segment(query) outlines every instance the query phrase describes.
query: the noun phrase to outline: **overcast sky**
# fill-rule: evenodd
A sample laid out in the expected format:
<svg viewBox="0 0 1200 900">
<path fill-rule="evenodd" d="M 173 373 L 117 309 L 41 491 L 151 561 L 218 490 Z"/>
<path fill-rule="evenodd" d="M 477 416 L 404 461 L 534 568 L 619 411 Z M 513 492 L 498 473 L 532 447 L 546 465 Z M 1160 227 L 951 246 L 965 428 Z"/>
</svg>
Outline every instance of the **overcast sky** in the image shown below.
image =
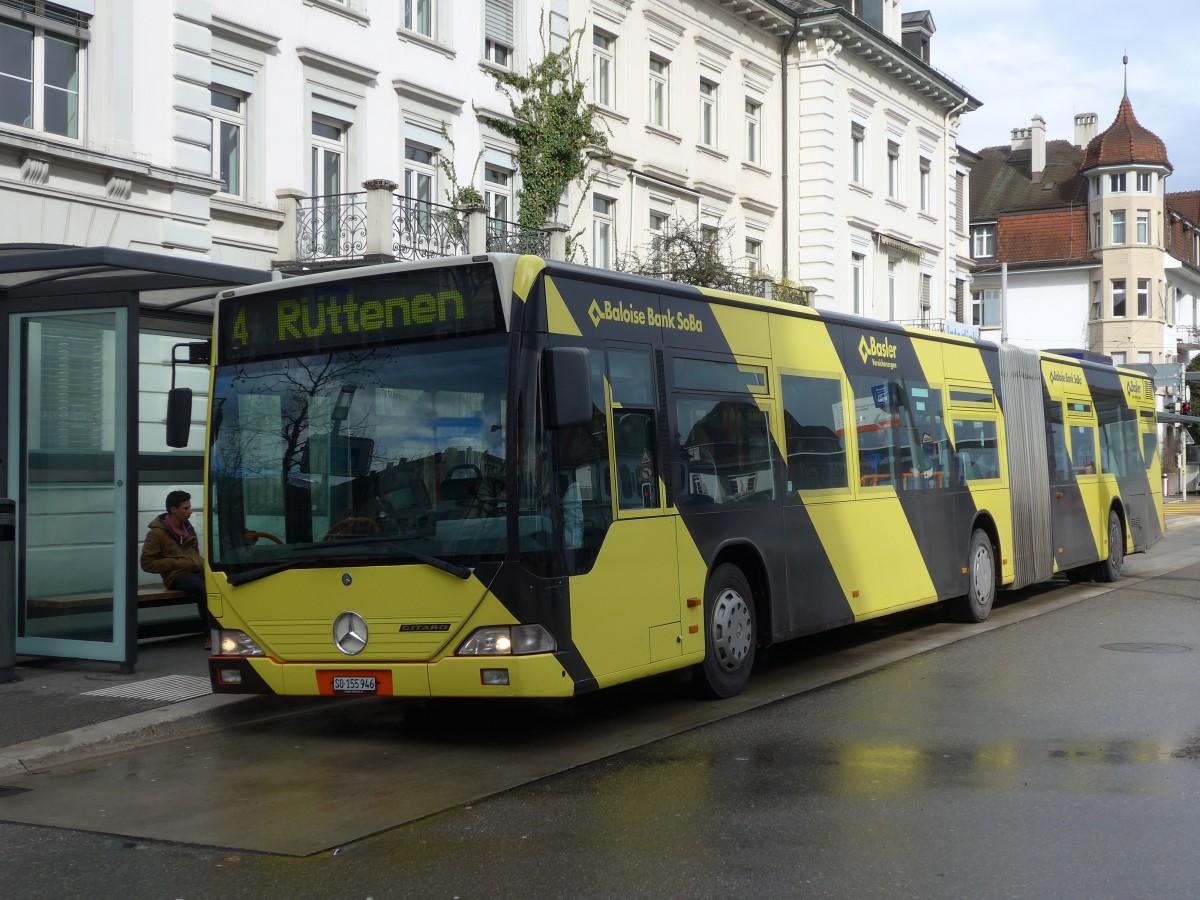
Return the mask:
<svg viewBox="0 0 1200 900">
<path fill-rule="evenodd" d="M 1169 192 L 1200 189 L 1200 94 L 1192 74 L 1200 28 L 1200 0 L 908 0 L 904 0 L 903 11 L 930 10 L 937 29 L 931 44 L 931 64 L 965 88 L 984 105 L 961 119 L 958 142 L 971 151 L 1010 142 L 1012 128 L 1028 126 L 1035 113 L 1046 119 L 1047 139 L 1073 140 L 1076 113 L 1096 112 L 1100 132 L 1113 123 L 1123 92 L 1122 55 L 1129 54 L 1128 91 L 1138 121 L 1164 141 L 1174 171 L 1165 184 Z"/>
</svg>

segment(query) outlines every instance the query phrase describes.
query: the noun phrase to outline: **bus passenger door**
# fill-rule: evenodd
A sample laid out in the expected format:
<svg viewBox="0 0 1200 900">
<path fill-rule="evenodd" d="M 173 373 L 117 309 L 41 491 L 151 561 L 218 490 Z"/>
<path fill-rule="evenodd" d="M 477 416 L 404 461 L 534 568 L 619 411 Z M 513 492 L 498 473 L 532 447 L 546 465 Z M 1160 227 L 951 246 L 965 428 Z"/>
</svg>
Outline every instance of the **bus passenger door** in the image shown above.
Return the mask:
<svg viewBox="0 0 1200 900">
<path fill-rule="evenodd" d="M 611 348 L 606 352 L 609 438 L 609 486 L 615 515 L 591 573 L 572 582 L 572 610 L 575 636 L 595 676 L 603 684 L 603 676 L 681 655 L 676 536 L 677 516 L 666 514 L 659 408 L 652 351 L 640 348 Z"/>
<path fill-rule="evenodd" d="M 1101 478 L 1099 472 L 1095 413 L 1090 400 L 1075 399 L 1068 395 L 1065 402 L 1067 447 L 1069 456 L 1069 476 L 1076 484 L 1082 504 L 1083 520 L 1073 521 L 1074 531 L 1064 537 L 1090 554 L 1083 562 L 1093 562 L 1103 558 L 1107 552 L 1103 547 L 1108 525 L 1107 509 L 1101 511 Z"/>
</svg>

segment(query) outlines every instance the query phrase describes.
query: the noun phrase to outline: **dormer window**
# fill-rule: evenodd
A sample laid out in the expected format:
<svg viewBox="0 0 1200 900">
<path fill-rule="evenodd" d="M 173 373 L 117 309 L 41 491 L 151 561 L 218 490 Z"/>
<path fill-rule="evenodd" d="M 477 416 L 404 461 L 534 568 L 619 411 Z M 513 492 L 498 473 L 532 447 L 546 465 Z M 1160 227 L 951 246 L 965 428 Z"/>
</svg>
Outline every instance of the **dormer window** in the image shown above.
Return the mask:
<svg viewBox="0 0 1200 900">
<path fill-rule="evenodd" d="M 992 224 L 974 226 L 972 234 L 972 256 L 976 259 L 986 259 L 995 257 L 995 242 L 996 226 Z"/>
<path fill-rule="evenodd" d="M 1109 187 L 1110 193 L 1122 193 L 1126 192 L 1126 173 L 1114 173 L 1110 175 L 1110 185 Z"/>
</svg>

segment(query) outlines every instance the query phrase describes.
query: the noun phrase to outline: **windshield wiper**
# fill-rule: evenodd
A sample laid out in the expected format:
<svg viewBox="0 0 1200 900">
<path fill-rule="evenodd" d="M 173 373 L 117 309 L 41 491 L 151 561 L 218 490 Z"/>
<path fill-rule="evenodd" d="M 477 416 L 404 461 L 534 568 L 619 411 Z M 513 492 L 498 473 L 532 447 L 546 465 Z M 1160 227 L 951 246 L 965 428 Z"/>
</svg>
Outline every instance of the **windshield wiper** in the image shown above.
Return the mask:
<svg viewBox="0 0 1200 900">
<path fill-rule="evenodd" d="M 401 554 L 465 580 L 471 576 L 472 572 L 470 568 L 414 550 L 400 543 L 404 538 L 384 535 L 364 535 L 338 539 L 318 544 L 311 548 L 332 551 L 340 548 L 365 544 L 386 543 L 393 545 Z"/>
<path fill-rule="evenodd" d="M 235 587 L 270 576 L 284 570 L 298 566 L 298 561 L 294 560 L 271 564 L 231 575 L 226 579 L 229 585 Z"/>
<path fill-rule="evenodd" d="M 307 550 L 334 550 L 349 546 L 374 543 L 390 543 L 403 555 L 464 580 L 468 579 L 473 572 L 470 568 L 413 550 L 400 543 L 401 537 L 367 535 L 314 544 L 303 548 Z M 306 561 L 302 559 L 292 559 L 287 561 L 270 564 L 231 575 L 226 579 L 230 586 L 237 587 L 272 575 L 288 569 L 306 566 Z"/>
</svg>

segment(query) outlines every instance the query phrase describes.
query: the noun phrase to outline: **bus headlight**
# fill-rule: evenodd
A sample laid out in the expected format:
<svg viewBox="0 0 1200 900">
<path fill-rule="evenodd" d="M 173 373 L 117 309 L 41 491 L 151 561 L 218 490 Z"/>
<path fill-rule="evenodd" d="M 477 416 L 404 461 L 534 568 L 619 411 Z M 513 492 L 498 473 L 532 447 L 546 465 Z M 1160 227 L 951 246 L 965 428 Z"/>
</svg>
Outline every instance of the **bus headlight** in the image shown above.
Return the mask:
<svg viewBox="0 0 1200 900">
<path fill-rule="evenodd" d="M 246 657 L 267 655 L 245 632 L 230 630 L 218 630 L 214 655 L 221 656 L 235 656 Z"/>
<path fill-rule="evenodd" d="M 464 656 L 505 656 L 555 652 L 557 648 L 554 638 L 542 625 L 493 626 L 478 629 L 458 648 L 457 655 Z"/>
</svg>

